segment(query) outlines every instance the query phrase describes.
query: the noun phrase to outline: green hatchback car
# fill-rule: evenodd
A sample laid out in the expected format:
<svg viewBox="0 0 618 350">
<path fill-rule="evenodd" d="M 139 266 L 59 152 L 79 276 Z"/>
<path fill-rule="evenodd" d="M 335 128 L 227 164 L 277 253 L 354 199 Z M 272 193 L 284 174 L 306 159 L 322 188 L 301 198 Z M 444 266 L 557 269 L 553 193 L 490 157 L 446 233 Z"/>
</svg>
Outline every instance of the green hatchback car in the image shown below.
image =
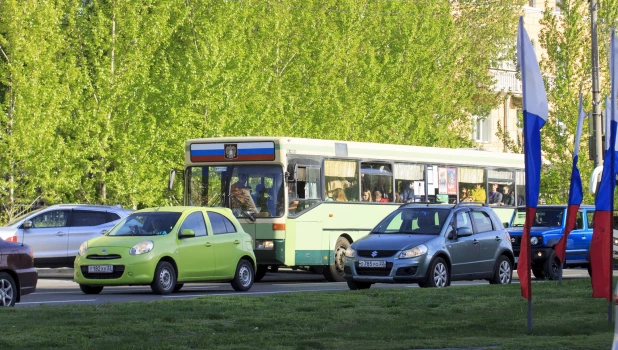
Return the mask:
<svg viewBox="0 0 618 350">
<path fill-rule="evenodd" d="M 87 294 L 99 294 L 105 286 L 130 285 L 150 285 L 153 292 L 157 294 L 167 294 L 180 290 L 185 283 L 194 282 L 216 281 L 229 282 L 236 291 L 248 291 L 254 283 L 256 263 L 251 236 L 244 231 L 230 209 L 223 208 L 182 207 L 161 207 L 145 209 L 134 212 L 121 221 L 104 235 L 87 241 L 82 244 L 74 263 L 74 280 L 79 284 L 82 291 Z"/>
</svg>

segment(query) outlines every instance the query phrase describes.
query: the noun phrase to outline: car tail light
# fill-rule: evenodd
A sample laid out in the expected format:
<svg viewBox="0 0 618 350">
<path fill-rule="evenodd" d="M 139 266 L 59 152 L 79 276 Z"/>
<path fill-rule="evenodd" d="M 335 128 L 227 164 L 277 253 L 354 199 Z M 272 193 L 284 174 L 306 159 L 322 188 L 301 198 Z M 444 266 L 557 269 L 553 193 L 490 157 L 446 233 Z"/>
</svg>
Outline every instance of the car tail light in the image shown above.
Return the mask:
<svg viewBox="0 0 618 350">
<path fill-rule="evenodd" d="M 5 240 L 8 242 L 13 242 L 17 243 L 18 241 L 18 237 L 16 236 L 11 236 L 13 237 L 9 237 L 9 238 Z"/>
</svg>

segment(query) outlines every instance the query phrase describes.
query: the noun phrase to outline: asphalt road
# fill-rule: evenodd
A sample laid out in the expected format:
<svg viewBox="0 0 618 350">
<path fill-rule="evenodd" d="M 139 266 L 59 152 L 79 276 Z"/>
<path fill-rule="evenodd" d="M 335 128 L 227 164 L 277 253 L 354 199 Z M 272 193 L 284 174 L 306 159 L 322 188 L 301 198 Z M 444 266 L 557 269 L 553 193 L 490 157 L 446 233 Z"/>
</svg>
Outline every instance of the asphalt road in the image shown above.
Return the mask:
<svg viewBox="0 0 618 350">
<path fill-rule="evenodd" d="M 109 302 L 121 302 L 167 300 L 201 297 L 228 296 L 253 296 L 303 292 L 339 292 L 348 290 L 347 284 L 343 282 L 326 282 L 322 276 L 302 271 L 295 271 L 283 269 L 276 273 L 270 273 L 259 283 L 255 283 L 249 292 L 235 292 L 229 283 L 208 283 L 186 284 L 181 291 L 165 296 L 153 294 L 149 286 L 130 286 L 106 287 L 99 295 L 87 295 L 81 292 L 78 285 L 71 278 L 69 269 L 65 273 L 55 274 L 42 270 L 40 275 L 35 293 L 23 296 L 21 302 L 15 306 L 24 307 L 43 305 L 98 304 Z M 583 269 L 565 269 L 563 278 L 588 278 L 587 270 Z M 370 288 L 418 288 L 418 284 L 375 284 Z M 452 283 L 452 286 L 489 285 L 487 281 L 463 281 Z M 513 283 L 519 283 L 515 272 Z"/>
</svg>

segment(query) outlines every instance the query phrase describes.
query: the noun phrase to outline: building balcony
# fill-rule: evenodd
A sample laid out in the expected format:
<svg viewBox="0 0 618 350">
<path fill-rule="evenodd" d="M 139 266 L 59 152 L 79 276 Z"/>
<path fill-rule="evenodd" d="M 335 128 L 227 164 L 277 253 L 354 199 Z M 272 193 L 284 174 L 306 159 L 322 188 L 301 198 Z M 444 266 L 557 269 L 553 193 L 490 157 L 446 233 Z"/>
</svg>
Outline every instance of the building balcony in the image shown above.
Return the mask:
<svg viewBox="0 0 618 350">
<path fill-rule="evenodd" d="M 491 74 L 493 75 L 496 80 L 494 87 L 494 91 L 509 92 L 515 94 L 522 94 L 522 84 L 521 80 L 517 78 L 515 70 L 494 69 L 496 68 L 490 70 Z"/>
</svg>

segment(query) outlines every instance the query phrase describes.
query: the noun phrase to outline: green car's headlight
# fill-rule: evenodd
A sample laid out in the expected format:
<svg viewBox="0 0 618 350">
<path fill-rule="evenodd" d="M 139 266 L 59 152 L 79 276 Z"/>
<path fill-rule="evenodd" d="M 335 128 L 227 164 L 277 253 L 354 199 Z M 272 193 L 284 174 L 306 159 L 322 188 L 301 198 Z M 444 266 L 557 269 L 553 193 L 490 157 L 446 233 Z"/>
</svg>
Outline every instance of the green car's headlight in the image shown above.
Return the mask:
<svg viewBox="0 0 618 350">
<path fill-rule="evenodd" d="M 425 245 L 421 244 L 421 245 L 415 247 L 407 250 L 402 251 L 397 258 L 404 259 L 417 257 L 427 253 L 427 248 Z"/>
<path fill-rule="evenodd" d="M 86 253 L 88 248 L 88 243 L 89 242 L 85 241 L 80 246 L 78 253 L 81 256 L 85 256 Z"/>
<path fill-rule="evenodd" d="M 151 251 L 154 247 L 154 243 L 151 241 L 144 241 L 137 244 L 130 249 L 130 255 L 138 255 L 147 253 Z"/>
<path fill-rule="evenodd" d="M 356 252 L 356 250 L 350 247 L 348 247 L 345 252 L 345 257 L 350 258 L 355 258 Z"/>
</svg>

